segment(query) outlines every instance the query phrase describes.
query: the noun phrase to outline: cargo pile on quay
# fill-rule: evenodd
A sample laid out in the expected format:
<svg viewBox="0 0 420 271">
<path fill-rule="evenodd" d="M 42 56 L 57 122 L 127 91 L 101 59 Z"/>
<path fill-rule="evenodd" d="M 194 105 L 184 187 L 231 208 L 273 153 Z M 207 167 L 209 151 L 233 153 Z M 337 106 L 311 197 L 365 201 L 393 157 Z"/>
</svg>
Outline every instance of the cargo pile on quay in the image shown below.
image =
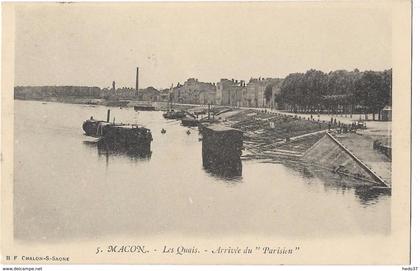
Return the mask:
<svg viewBox="0 0 420 271">
<path fill-rule="evenodd" d="M 324 132 L 331 126 L 327 123 L 309 118 L 309 120 L 299 117 L 273 113 L 250 109 L 245 110 L 236 110 L 221 115 L 223 123 L 233 128 L 239 129 L 244 132 L 244 144 L 247 150 L 245 158 L 250 159 L 285 158 L 289 159 L 298 158 L 310 147 L 323 136 Z"/>
</svg>

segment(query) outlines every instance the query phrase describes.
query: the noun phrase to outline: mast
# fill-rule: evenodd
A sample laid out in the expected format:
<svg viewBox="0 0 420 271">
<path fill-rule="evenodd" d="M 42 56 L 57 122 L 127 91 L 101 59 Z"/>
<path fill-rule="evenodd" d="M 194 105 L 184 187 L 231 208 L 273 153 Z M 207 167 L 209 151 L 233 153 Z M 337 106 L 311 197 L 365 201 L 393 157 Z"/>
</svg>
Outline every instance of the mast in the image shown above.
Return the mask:
<svg viewBox="0 0 420 271">
<path fill-rule="evenodd" d="M 139 92 L 138 88 L 139 82 L 139 67 L 137 67 L 136 70 L 136 95 L 138 98 Z"/>
<path fill-rule="evenodd" d="M 173 96 L 172 98 L 173 90 L 173 84 L 171 84 L 171 87 L 169 91 L 168 104 L 168 110 L 169 112 L 172 108 L 172 100 Z"/>
</svg>

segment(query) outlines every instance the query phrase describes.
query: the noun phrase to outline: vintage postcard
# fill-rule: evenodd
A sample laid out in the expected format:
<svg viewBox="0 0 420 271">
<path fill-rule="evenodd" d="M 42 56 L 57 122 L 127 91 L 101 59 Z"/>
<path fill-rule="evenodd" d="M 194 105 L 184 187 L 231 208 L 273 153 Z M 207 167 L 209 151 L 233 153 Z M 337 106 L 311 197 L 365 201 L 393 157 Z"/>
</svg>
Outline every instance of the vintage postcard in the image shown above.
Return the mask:
<svg viewBox="0 0 420 271">
<path fill-rule="evenodd" d="M 411 1 L 405 0 L 355 1 L 205 2 L 57 3 L 2 3 L 1 178 L 1 264 L 410 264 Z"/>
</svg>

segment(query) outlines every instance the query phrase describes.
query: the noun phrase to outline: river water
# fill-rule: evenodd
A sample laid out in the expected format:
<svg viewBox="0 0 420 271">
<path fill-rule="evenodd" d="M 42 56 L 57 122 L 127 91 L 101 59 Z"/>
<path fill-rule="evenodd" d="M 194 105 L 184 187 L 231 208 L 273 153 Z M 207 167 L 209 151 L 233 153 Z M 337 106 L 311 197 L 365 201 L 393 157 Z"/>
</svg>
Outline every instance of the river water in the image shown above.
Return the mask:
<svg viewBox="0 0 420 271">
<path fill-rule="evenodd" d="M 99 150 L 89 137 L 85 136 L 81 128 L 82 122 L 92 116 L 98 119 L 106 119 L 106 107 L 15 100 L 14 149 L 15 154 L 14 173 L 14 233 L 16 239 L 30 241 L 44 241 L 87 240 L 112 236 L 139 236 L 171 233 L 203 236 L 261 234 L 295 237 L 318 238 L 324 236 L 359 234 L 389 234 L 391 196 L 340 182 L 313 174 L 308 174 L 307 170 L 280 164 L 263 163 L 256 161 L 242 161 L 242 176 L 226 177 L 207 171 L 202 167 L 201 148 L 198 131 L 192 128 L 190 136 L 186 133 L 187 128 L 180 126 L 178 121 L 163 119 L 162 112 L 136 112 L 131 108 L 112 108 L 111 121 L 115 116 L 116 122 L 139 123 L 152 130 L 153 138 L 151 156 L 144 158 L 123 154 L 109 153 Z M 159 133 L 163 127 L 167 130 L 166 134 Z"/>
</svg>

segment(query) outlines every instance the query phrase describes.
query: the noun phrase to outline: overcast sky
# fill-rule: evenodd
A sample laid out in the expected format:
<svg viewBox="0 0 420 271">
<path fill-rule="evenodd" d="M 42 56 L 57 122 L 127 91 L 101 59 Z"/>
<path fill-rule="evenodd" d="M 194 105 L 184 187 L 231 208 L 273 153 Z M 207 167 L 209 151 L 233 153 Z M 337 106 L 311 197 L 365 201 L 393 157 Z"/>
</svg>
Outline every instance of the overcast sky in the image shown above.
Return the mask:
<svg viewBox="0 0 420 271">
<path fill-rule="evenodd" d="M 369 7 L 365 4 L 334 3 L 315 2 L 297 3 L 183 3 L 110 4 L 21 4 L 16 7 L 15 85 L 77 85 L 110 87 L 114 79 L 118 87 L 124 86 L 135 87 L 135 67 L 140 66 L 140 87 L 154 86 L 158 88 L 168 87 L 173 83 L 182 82 L 191 77 L 207 82 L 215 82 L 222 78 L 231 78 L 247 80 L 251 77 L 283 77 L 292 72 L 303 72 L 311 68 L 327 71 L 339 69 L 380 70 L 391 68 L 391 13 L 388 7 L 377 2 Z"/>
</svg>

